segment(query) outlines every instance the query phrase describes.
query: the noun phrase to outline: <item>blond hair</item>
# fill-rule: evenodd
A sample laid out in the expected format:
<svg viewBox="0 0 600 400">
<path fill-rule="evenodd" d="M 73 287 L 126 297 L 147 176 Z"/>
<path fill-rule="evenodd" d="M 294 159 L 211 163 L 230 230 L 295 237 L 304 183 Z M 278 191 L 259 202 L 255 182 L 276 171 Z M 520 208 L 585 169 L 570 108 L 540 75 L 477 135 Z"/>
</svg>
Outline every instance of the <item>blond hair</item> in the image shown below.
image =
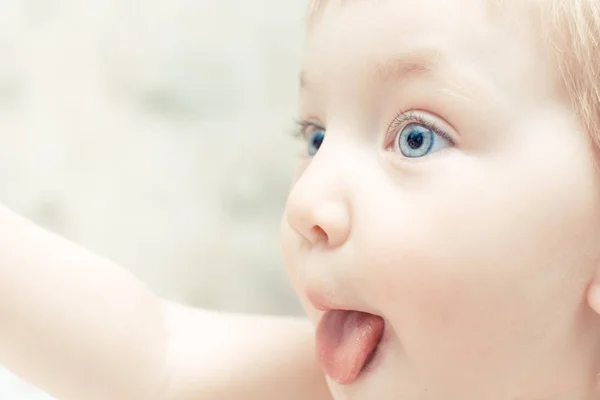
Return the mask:
<svg viewBox="0 0 600 400">
<path fill-rule="evenodd" d="M 540 25 L 554 57 L 563 85 L 576 113 L 581 120 L 586 130 L 592 137 L 598 146 L 600 146 L 600 50 L 599 46 L 600 36 L 600 0 L 551 0 L 537 1 L 550 4 L 542 14 L 546 16 L 540 21 Z"/>
<path fill-rule="evenodd" d="M 563 89 L 567 96 L 584 129 L 590 134 L 596 144 L 600 149 L 600 0 L 529 0 L 533 12 L 541 34 L 541 38 L 547 46 L 555 62 Z M 308 15 L 309 26 L 314 23 L 330 0 L 311 0 Z M 519 2 L 525 2 L 525 0 L 488 0 L 495 4 L 501 4 Z"/>
</svg>

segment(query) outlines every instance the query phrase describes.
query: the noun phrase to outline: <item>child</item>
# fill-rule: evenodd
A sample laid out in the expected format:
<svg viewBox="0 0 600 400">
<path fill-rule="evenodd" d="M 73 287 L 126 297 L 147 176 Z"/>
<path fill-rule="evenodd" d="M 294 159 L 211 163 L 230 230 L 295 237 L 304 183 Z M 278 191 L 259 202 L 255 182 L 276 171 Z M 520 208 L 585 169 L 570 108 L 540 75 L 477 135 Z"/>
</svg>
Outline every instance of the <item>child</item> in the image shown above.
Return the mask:
<svg viewBox="0 0 600 400">
<path fill-rule="evenodd" d="M 600 399 L 600 178 L 597 166 L 600 113 L 600 0 L 407 0 L 351 1 L 314 1 L 301 88 L 300 133 L 308 142 L 282 223 L 284 259 L 294 286 L 315 328 L 316 355 L 334 399 L 525 400 L 581 400 Z M 325 399 L 328 395 L 312 356 L 311 328 L 301 321 L 212 314 L 162 302 L 118 268 L 36 228 L 3 209 L 0 218 L 0 360 L 25 377 L 63 399 Z"/>
</svg>

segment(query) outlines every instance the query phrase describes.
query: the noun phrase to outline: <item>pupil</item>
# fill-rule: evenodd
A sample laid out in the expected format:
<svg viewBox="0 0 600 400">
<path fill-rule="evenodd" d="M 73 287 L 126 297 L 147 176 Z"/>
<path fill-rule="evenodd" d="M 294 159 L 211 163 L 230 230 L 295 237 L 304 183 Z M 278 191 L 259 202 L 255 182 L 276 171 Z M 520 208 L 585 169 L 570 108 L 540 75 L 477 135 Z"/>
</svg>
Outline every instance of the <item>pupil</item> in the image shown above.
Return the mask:
<svg viewBox="0 0 600 400">
<path fill-rule="evenodd" d="M 412 131 L 408 136 L 407 141 L 409 146 L 413 149 L 418 149 L 422 146 L 424 141 L 424 137 L 422 133 Z"/>
<path fill-rule="evenodd" d="M 324 137 L 324 135 L 320 133 L 317 134 L 313 136 L 313 145 L 315 149 L 319 149 L 323 141 Z"/>
</svg>

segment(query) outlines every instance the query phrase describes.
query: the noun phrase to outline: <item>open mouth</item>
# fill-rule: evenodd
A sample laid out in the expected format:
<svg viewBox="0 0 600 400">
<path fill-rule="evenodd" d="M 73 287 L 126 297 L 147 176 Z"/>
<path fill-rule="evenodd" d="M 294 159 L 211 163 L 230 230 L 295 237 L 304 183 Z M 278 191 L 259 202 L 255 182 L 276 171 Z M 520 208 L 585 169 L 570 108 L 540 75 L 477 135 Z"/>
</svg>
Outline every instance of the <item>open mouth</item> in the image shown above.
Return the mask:
<svg viewBox="0 0 600 400">
<path fill-rule="evenodd" d="M 359 311 L 337 310 L 329 310 L 323 316 L 318 326 L 316 334 L 316 355 L 326 374 L 337 383 L 346 385 L 355 382 L 361 374 L 373 359 L 383 336 L 385 323 L 382 317 Z"/>
</svg>

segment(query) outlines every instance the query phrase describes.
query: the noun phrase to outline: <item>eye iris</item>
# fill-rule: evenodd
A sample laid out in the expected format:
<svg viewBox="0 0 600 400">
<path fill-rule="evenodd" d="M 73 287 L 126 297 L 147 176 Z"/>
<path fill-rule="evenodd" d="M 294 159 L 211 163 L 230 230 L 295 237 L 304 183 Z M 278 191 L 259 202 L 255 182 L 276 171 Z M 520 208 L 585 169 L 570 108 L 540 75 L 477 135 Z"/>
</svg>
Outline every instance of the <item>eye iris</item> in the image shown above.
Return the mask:
<svg viewBox="0 0 600 400">
<path fill-rule="evenodd" d="M 325 135 L 324 131 L 320 130 L 319 130 L 313 133 L 309 138 L 308 143 L 308 153 L 310 156 L 314 156 L 322 145 Z"/>
<path fill-rule="evenodd" d="M 417 124 L 410 124 L 402 129 L 398 136 L 398 147 L 401 153 L 406 157 L 414 158 L 426 156 L 432 148 L 435 140 L 433 132 L 427 127 Z"/>
</svg>

